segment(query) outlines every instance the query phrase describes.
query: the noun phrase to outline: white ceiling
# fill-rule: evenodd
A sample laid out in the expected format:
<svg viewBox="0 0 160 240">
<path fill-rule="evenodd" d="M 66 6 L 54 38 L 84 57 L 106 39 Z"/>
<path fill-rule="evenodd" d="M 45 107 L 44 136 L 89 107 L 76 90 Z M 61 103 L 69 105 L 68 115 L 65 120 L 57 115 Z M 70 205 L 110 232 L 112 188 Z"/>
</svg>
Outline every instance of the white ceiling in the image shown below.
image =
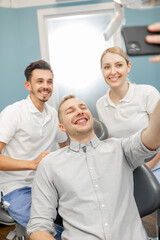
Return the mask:
<svg viewBox="0 0 160 240">
<path fill-rule="evenodd" d="M 88 0 L 1 0 L 0 1 L 0 7 L 13 8 L 31 7 L 33 6 L 50 5 L 58 3 L 75 2 L 83 2 Z M 90 1 L 92 0 L 89 0 Z"/>
</svg>

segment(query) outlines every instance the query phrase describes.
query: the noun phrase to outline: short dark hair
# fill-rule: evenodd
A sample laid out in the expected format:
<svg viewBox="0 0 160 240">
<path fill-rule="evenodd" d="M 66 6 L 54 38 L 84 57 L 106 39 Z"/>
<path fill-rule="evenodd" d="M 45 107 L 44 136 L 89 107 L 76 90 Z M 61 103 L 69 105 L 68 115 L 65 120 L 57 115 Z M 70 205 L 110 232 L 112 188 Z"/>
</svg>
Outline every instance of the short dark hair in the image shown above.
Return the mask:
<svg viewBox="0 0 160 240">
<path fill-rule="evenodd" d="M 72 94 L 68 95 L 67 95 L 63 97 L 59 105 L 58 110 L 58 116 L 59 122 L 61 122 L 60 111 L 60 109 L 63 103 L 70 99 L 75 98 L 77 98 Z"/>
<path fill-rule="evenodd" d="M 43 60 L 37 60 L 37 61 L 30 63 L 29 67 L 28 65 L 24 72 L 25 76 L 27 81 L 30 81 L 32 75 L 32 71 L 36 69 L 42 69 L 51 71 L 52 75 L 53 73 L 52 69 L 50 65 L 50 64 Z"/>
</svg>

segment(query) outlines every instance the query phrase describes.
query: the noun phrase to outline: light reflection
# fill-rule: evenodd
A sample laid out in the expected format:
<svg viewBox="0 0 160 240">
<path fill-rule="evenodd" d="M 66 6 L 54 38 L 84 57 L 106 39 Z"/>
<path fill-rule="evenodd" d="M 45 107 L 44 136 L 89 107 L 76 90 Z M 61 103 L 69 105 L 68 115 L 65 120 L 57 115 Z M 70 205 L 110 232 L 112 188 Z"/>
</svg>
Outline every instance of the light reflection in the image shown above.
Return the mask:
<svg viewBox="0 0 160 240">
<path fill-rule="evenodd" d="M 107 87 L 102 75 L 100 65 L 100 58 L 103 51 L 107 48 L 114 45 L 112 38 L 105 42 L 103 34 L 104 30 L 111 19 L 113 12 L 104 12 L 84 15 L 64 16 L 52 18 L 47 20 L 48 28 L 48 32 L 49 54 L 50 62 L 54 72 L 54 93 L 50 99 L 50 104 L 55 107 L 58 108 L 60 101 L 64 95 L 73 94 L 85 102 L 91 111 L 94 117 L 97 117 L 95 104 L 98 99 L 106 93 Z"/>
<path fill-rule="evenodd" d="M 83 91 L 89 87 L 94 81 L 98 81 L 98 75 L 100 70 L 100 66 L 99 62 L 100 54 L 104 48 L 105 43 L 102 35 L 100 31 L 97 31 L 97 28 L 89 24 L 83 23 L 79 23 L 75 23 L 69 24 L 57 29 L 56 33 L 54 32 L 51 36 L 50 42 L 55 43 L 50 45 L 50 53 L 54 55 L 53 60 L 53 64 L 56 81 L 60 87 L 67 89 L 71 92 L 79 91 Z"/>
</svg>

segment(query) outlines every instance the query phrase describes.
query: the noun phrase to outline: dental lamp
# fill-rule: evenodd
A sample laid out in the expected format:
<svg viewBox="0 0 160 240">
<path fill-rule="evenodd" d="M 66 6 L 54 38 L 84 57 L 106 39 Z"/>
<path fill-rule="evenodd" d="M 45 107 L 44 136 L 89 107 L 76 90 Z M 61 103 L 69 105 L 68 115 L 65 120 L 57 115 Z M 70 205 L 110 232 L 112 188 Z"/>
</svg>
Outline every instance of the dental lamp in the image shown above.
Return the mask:
<svg viewBox="0 0 160 240">
<path fill-rule="evenodd" d="M 150 8 L 159 7 L 160 5 L 160 0 L 114 0 L 115 4 L 115 12 L 113 17 L 111 21 L 108 25 L 104 32 L 104 37 L 106 41 L 111 37 L 121 24 L 124 16 L 124 7 L 135 9 L 146 9 Z"/>
</svg>

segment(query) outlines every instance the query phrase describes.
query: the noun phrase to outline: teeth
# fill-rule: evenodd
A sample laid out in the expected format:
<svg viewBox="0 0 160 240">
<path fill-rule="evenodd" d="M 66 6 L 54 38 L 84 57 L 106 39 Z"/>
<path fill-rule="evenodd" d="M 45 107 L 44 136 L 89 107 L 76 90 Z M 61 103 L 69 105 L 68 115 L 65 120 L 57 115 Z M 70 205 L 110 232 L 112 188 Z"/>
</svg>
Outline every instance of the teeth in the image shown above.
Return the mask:
<svg viewBox="0 0 160 240">
<path fill-rule="evenodd" d="M 115 78 L 110 78 L 111 80 L 115 80 L 119 78 L 117 77 L 113 77 Z"/>
<path fill-rule="evenodd" d="M 80 120 L 76 123 L 81 123 L 86 122 L 86 119 L 81 119 L 83 120 Z"/>
<path fill-rule="evenodd" d="M 47 95 L 48 93 L 49 92 L 45 93 L 47 92 L 43 92 L 41 93 Z"/>
</svg>

